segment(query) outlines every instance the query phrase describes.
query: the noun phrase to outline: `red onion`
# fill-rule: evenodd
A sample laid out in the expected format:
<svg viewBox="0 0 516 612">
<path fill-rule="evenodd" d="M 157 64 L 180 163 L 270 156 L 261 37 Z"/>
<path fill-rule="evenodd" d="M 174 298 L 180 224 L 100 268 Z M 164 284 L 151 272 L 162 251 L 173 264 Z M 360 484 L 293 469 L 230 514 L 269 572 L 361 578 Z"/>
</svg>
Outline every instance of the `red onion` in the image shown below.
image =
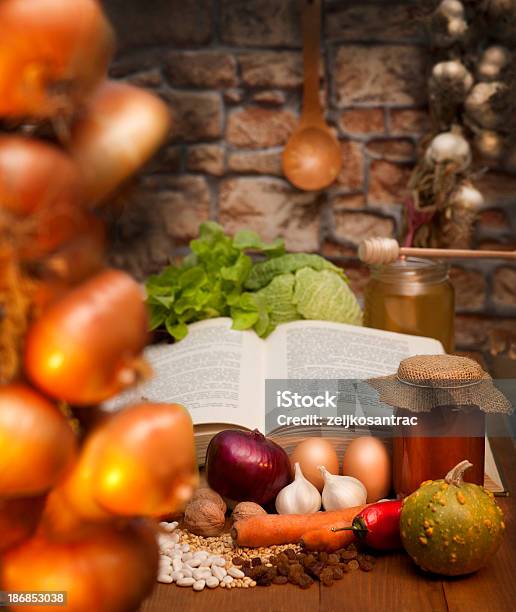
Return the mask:
<svg viewBox="0 0 516 612">
<path fill-rule="evenodd" d="M 211 488 L 230 501 L 250 501 L 263 505 L 273 500 L 281 489 L 291 482 L 292 478 L 290 462 L 287 454 L 282 448 L 255 429 L 251 432 L 244 432 L 236 430 L 226 430 L 219 433 L 212 439 L 207 449 L 206 462 L 206 473 L 208 482 Z"/>
</svg>

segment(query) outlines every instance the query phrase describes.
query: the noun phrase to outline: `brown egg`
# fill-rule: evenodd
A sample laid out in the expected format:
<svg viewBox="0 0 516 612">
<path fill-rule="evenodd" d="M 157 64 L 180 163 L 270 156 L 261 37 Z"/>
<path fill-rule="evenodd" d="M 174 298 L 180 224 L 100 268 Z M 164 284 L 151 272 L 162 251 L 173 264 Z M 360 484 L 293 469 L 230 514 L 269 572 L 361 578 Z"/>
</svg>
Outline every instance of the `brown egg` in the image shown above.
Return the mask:
<svg viewBox="0 0 516 612">
<path fill-rule="evenodd" d="M 389 493 L 391 486 L 391 461 L 385 445 L 379 439 L 369 436 L 355 438 L 350 444 L 344 455 L 342 473 L 356 478 L 362 482 L 368 491 L 367 503 L 375 502 L 384 497 Z"/>
<path fill-rule="evenodd" d="M 290 458 L 293 467 L 297 461 L 298 462 L 305 477 L 322 492 L 324 481 L 318 467 L 323 465 L 331 474 L 338 474 L 339 470 L 339 461 L 335 450 L 332 444 L 328 441 L 322 438 L 316 437 L 310 437 L 297 445 L 294 450 Z"/>
</svg>

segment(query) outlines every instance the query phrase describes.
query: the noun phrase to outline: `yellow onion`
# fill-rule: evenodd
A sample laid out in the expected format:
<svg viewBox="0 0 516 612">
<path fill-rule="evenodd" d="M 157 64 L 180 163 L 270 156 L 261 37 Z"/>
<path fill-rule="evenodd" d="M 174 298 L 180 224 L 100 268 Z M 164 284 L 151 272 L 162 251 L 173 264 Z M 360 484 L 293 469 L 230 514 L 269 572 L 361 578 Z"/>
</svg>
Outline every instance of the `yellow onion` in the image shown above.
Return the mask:
<svg viewBox="0 0 516 612">
<path fill-rule="evenodd" d="M 75 457 L 76 444 L 75 436 L 68 422 L 56 406 L 25 385 L 13 384 L 0 386 L 0 497 L 29 496 L 43 493 L 56 484 Z"/>
<path fill-rule="evenodd" d="M 0 226 L 9 232 L 15 242 L 19 255 L 24 259 L 35 259 L 50 252 L 80 232 L 84 226 L 86 213 L 82 209 L 81 180 L 75 163 L 64 153 L 54 146 L 34 139 L 17 136 L 0 136 Z"/>
<path fill-rule="evenodd" d="M 38 496 L 36 497 L 27 497 L 11 499 L 0 499 L 0 553 L 18 544 L 31 536 L 36 529 L 44 506 L 45 496 Z"/>
<path fill-rule="evenodd" d="M 99 272 L 105 265 L 105 256 L 107 244 L 106 226 L 104 221 L 92 215 L 84 215 L 84 226 L 79 234 L 70 241 L 64 244 L 40 263 L 44 273 L 51 278 L 65 282 L 71 286 L 75 285 Z"/>
<path fill-rule="evenodd" d="M 69 515 L 63 518 L 49 506 L 54 522 L 68 522 L 72 525 L 74 516 L 84 520 L 103 520 L 114 515 L 121 516 L 143 515 L 156 517 L 181 510 L 191 497 L 197 482 L 197 473 L 192 421 L 187 411 L 181 405 L 144 403 L 126 408 L 100 423 L 87 438 L 77 463 L 60 486 L 53 492 L 54 498 L 51 505 L 58 510 L 64 507 Z"/>
<path fill-rule="evenodd" d="M 85 195 L 88 202 L 97 203 L 114 191 L 118 186 L 135 172 L 148 160 L 164 140 L 170 127 L 170 116 L 166 104 L 158 97 L 142 89 L 123 83 L 106 81 L 94 94 L 81 116 L 73 126 L 69 146 L 70 152 L 81 170 L 84 181 Z"/>
<path fill-rule="evenodd" d="M 105 74 L 114 49 L 114 34 L 102 11 L 101 3 L 96 0 L 1 0 L 0 5 L 0 116 L 46 118 L 62 114 L 71 114 L 79 103 L 94 89 Z"/>
<path fill-rule="evenodd" d="M 77 532 L 56 540 L 39 534 L 15 548 L 8 550 L 2 558 L 0 588 L 9 591 L 65 591 L 67 600 L 65 606 L 56 604 L 45 606 L 46 610 L 58 612 L 64 609 L 76 612 L 125 612 L 138 609 L 140 604 L 153 588 L 158 567 L 158 551 L 154 528 L 149 521 L 139 520 L 118 529 L 113 526 L 84 526 Z M 10 610 L 26 612 L 40 612 L 41 606 L 36 605 L 10 606 Z"/>
<path fill-rule="evenodd" d="M 49 395 L 72 404 L 85 405 L 100 403 L 138 381 L 146 362 L 140 357 L 148 336 L 148 319 L 142 289 L 129 275 L 120 271 L 107 269 L 75 288 L 48 308 L 28 331 L 24 358 L 26 373 L 35 384 Z"/>
</svg>

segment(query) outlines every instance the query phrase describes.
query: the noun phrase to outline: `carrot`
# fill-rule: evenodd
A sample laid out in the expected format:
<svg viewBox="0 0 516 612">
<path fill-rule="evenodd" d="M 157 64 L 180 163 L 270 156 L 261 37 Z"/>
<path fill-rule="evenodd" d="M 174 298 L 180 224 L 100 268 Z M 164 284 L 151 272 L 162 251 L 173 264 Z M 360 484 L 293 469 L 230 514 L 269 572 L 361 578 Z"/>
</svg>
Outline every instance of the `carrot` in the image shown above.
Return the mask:
<svg viewBox="0 0 516 612">
<path fill-rule="evenodd" d="M 231 531 L 232 538 L 237 545 L 248 547 L 257 547 L 298 543 L 301 537 L 308 531 L 325 527 L 330 527 L 338 523 L 351 523 L 352 519 L 367 506 L 363 505 L 341 510 L 299 515 L 260 515 L 236 521 Z"/>
<path fill-rule="evenodd" d="M 355 536 L 353 531 L 340 531 L 336 532 L 332 531 L 332 527 L 351 527 L 351 521 L 312 530 L 305 533 L 302 537 L 300 542 L 308 551 L 320 551 L 333 552 L 348 545 L 354 540 Z"/>
</svg>

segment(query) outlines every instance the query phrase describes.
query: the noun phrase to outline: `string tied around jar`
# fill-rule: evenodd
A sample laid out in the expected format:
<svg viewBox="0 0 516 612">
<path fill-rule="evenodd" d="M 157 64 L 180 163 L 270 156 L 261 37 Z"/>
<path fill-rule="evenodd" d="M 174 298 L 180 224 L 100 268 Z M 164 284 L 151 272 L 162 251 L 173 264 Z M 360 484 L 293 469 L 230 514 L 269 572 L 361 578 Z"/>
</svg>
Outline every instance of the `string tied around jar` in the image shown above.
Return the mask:
<svg viewBox="0 0 516 612">
<path fill-rule="evenodd" d="M 474 360 L 466 357 L 442 354 L 443 355 L 419 355 L 408 358 L 400 362 L 397 373 L 368 380 L 369 384 L 378 391 L 380 401 L 391 406 L 408 410 L 412 412 L 427 412 L 439 407 L 464 408 L 475 406 L 487 413 L 501 413 L 508 414 L 512 412 L 511 404 L 507 399 L 495 386 L 489 374 Z"/>
</svg>

